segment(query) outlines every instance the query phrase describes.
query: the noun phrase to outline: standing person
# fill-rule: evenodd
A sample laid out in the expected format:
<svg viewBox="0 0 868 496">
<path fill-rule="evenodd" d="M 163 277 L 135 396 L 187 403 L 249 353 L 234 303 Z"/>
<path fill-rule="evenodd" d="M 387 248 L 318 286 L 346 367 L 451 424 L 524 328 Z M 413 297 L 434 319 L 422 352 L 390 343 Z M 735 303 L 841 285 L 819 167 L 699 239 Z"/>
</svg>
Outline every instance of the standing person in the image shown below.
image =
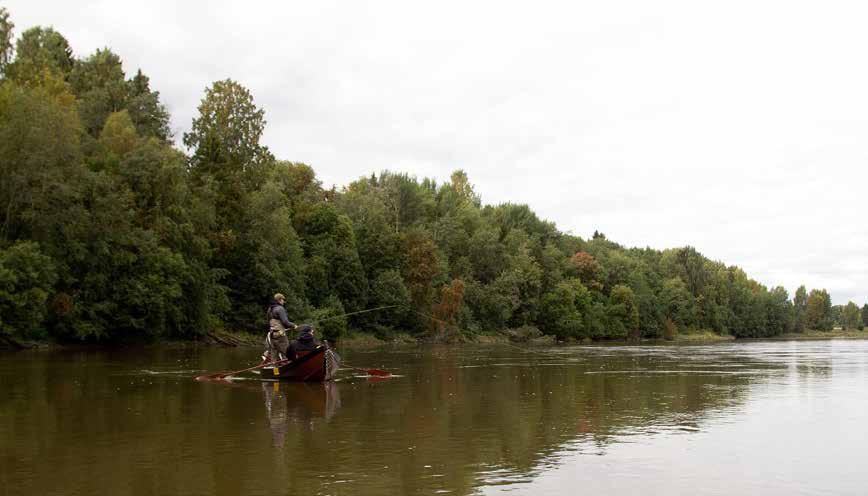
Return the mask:
<svg viewBox="0 0 868 496">
<path fill-rule="evenodd" d="M 308 324 L 301 325 L 301 331 L 297 339 L 293 340 L 289 345 L 288 350 L 286 353 L 289 359 L 293 360 L 297 358 L 300 353 L 307 354 L 305 353 L 316 349 L 321 343 L 314 336 L 314 327 Z"/>
<path fill-rule="evenodd" d="M 285 296 L 280 293 L 276 293 L 270 305 L 266 316 L 268 323 L 269 330 L 265 340 L 266 351 L 263 355 L 263 360 L 273 361 L 282 360 L 287 358 L 287 349 L 289 345 L 289 340 L 286 334 L 288 330 L 294 330 L 297 326 L 289 320 L 284 306 Z"/>
</svg>

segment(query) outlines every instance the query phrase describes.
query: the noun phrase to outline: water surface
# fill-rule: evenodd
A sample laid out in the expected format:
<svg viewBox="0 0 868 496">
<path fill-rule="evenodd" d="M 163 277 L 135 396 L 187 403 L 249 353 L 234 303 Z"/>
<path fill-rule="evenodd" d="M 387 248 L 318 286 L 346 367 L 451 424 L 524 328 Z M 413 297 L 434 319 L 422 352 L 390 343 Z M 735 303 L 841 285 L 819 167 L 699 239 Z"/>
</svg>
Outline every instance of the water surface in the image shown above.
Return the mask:
<svg viewBox="0 0 868 496">
<path fill-rule="evenodd" d="M 868 440 L 868 340 L 730 343 L 702 346 L 583 346 L 522 349 L 510 346 L 417 347 L 362 351 L 340 350 L 346 361 L 356 366 L 390 369 L 397 377 L 377 382 L 344 370 L 339 381 L 327 384 L 286 384 L 247 379 L 226 384 L 194 382 L 193 377 L 203 372 L 242 368 L 257 360 L 258 350 L 189 346 L 73 351 L 34 351 L 0 354 L 0 495 L 168 494 L 324 494 L 347 495 L 413 494 L 641 494 L 865 494 L 868 483 L 865 457 Z"/>
</svg>

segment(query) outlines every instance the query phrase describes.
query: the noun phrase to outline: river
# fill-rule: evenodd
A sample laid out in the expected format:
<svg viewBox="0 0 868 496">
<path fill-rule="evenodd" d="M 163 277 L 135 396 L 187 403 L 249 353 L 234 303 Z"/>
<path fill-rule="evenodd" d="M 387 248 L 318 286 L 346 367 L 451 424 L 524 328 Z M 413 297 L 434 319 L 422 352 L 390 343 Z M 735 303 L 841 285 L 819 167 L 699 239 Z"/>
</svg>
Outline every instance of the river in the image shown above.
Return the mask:
<svg viewBox="0 0 868 496">
<path fill-rule="evenodd" d="M 860 340 L 746 342 L 681 346 L 563 346 L 525 350 L 514 346 L 405 347 L 370 350 L 338 349 L 348 364 L 389 369 L 396 377 L 377 381 L 343 370 L 337 382 L 325 384 L 290 384 L 258 381 L 252 376 L 226 384 L 192 380 L 202 372 L 244 368 L 257 359 L 258 349 L 187 345 L 116 349 L 31 351 L 0 354 L 0 495 L 297 495 L 470 494 L 493 495 L 603 494 L 780 495 L 809 494 L 862 495 L 868 491 L 868 470 L 865 465 L 868 436 L 868 341 Z"/>
</svg>

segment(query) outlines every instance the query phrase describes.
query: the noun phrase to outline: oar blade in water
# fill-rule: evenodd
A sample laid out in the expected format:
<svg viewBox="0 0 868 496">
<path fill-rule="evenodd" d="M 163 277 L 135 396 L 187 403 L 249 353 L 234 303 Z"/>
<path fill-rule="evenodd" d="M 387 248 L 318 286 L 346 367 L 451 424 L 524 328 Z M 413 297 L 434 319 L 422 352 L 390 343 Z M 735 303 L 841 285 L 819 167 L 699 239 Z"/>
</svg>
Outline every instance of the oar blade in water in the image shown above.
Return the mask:
<svg viewBox="0 0 868 496">
<path fill-rule="evenodd" d="M 344 365 L 347 367 L 354 370 L 365 372 L 367 375 L 379 377 L 390 377 L 392 376 L 391 372 L 385 370 L 379 369 L 371 369 L 349 366 Z"/>
<path fill-rule="evenodd" d="M 367 369 L 366 372 L 370 375 L 380 377 L 390 377 L 393 375 L 389 372 L 384 370 L 376 369 Z"/>
</svg>

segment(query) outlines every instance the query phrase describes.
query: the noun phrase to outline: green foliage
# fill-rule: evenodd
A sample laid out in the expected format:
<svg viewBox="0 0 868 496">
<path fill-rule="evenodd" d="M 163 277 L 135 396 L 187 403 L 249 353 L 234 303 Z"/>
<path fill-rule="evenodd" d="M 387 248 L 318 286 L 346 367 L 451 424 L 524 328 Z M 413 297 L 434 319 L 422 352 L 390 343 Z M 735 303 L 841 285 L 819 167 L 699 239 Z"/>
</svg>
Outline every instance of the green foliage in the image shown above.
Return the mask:
<svg viewBox="0 0 868 496">
<path fill-rule="evenodd" d="M 337 340 L 348 331 L 348 322 L 347 318 L 343 316 L 346 312 L 340 300 L 336 296 L 331 296 L 326 299 L 323 306 L 313 311 L 311 320 L 318 331 L 319 335 L 322 339 Z"/>
<path fill-rule="evenodd" d="M 371 286 L 369 303 L 372 308 L 391 307 L 377 312 L 371 317 L 381 325 L 395 329 L 400 329 L 408 325 L 409 312 L 412 307 L 410 294 L 400 273 L 396 270 L 387 270 L 380 273 L 372 282 Z"/>
<path fill-rule="evenodd" d="M 159 99 L 159 93 L 150 90 L 148 78 L 139 69 L 132 79 L 126 81 L 120 57 L 108 49 L 102 49 L 83 60 L 77 60 L 69 76 L 70 85 L 78 98 L 79 110 L 84 127 L 95 138 L 104 127 L 109 116 L 116 112 L 125 111 L 139 136 L 156 138 L 164 142 L 170 137 L 169 124 L 169 115 Z"/>
<path fill-rule="evenodd" d="M 367 303 L 368 281 L 363 267 L 360 261 L 351 220 L 329 204 L 320 204 L 314 208 L 303 224 L 301 234 L 303 240 L 305 255 L 309 261 L 308 285 L 311 289 L 311 302 L 316 306 L 323 304 L 324 300 L 332 295 L 338 297 L 350 313 L 364 309 Z"/>
<path fill-rule="evenodd" d="M 470 240 L 469 260 L 473 268 L 474 276 L 477 280 L 485 283 L 489 283 L 495 280 L 507 267 L 506 252 L 505 247 L 501 241 L 498 231 L 492 227 L 483 227 L 475 232 Z"/>
<path fill-rule="evenodd" d="M 865 304 L 864 304 L 861 310 L 862 324 L 864 327 L 868 327 L 868 303 L 867 303 Z"/>
<path fill-rule="evenodd" d="M 267 181 L 261 189 L 250 194 L 242 217 L 243 233 L 228 252 L 224 252 L 223 262 L 232 275 L 227 282 L 229 298 L 233 301 L 234 311 L 224 318 L 234 327 L 259 330 L 265 304 L 274 293 L 281 292 L 287 297 L 286 308 L 290 315 L 306 314 L 304 266 L 304 258 L 300 240 L 292 226 L 290 208 L 276 181 Z"/>
<path fill-rule="evenodd" d="M 862 321 L 862 316 L 859 307 L 854 302 L 850 301 L 843 309 L 843 327 L 848 330 L 862 329 L 863 326 Z"/>
<path fill-rule="evenodd" d="M 831 305 L 830 319 L 831 325 L 837 327 L 844 327 L 844 322 L 843 315 L 844 305 Z"/>
<path fill-rule="evenodd" d="M 791 303 L 787 292 L 782 286 L 777 286 L 767 294 L 767 306 L 766 311 L 767 317 L 767 321 L 765 329 L 768 336 L 777 335 L 790 332 L 795 328 L 795 314 L 792 301 Z"/>
<path fill-rule="evenodd" d="M 98 136 L 110 114 L 123 109 L 127 99 L 127 87 L 120 57 L 107 49 L 97 51 L 87 59 L 76 61 L 69 77 L 69 81 L 79 101 L 79 112 L 85 128 L 92 136 Z"/>
<path fill-rule="evenodd" d="M 397 234 L 412 227 L 418 222 L 429 219 L 435 210 L 434 183 L 423 181 L 421 185 L 417 180 L 406 174 L 397 174 L 389 172 L 382 172 L 379 177 L 372 176 L 370 181 L 376 195 L 378 195 L 385 206 L 388 220 Z"/>
<path fill-rule="evenodd" d="M 531 253 L 530 243 L 524 241 L 515 249 L 515 253 L 507 257 L 508 267 L 497 280 L 504 279 L 516 288 L 518 303 L 513 310 L 509 323 L 511 327 L 520 327 L 533 324 L 537 322 L 542 293 L 542 269 Z M 515 230 L 511 234 L 523 232 Z"/>
<path fill-rule="evenodd" d="M 695 297 L 700 295 L 703 291 L 708 278 L 708 274 L 705 262 L 705 258 L 692 247 L 688 246 L 680 249 L 665 251 L 661 260 L 661 265 L 665 273 L 671 276 L 677 276 L 684 281 L 688 291 Z"/>
<path fill-rule="evenodd" d="M 26 239 L 34 235 L 30 219 L 37 215 L 50 215 L 52 209 L 47 204 L 54 204 L 64 197 L 67 187 L 65 183 L 74 178 L 81 167 L 79 133 L 80 127 L 75 109 L 64 98 L 58 98 L 42 87 L 26 88 L 7 82 L 0 86 L 0 175 L 3 179 L 0 183 L 0 240 Z"/>
<path fill-rule="evenodd" d="M 485 331 L 495 331 L 507 327 L 510 318 L 514 309 L 518 307 L 518 293 L 517 288 L 504 278 L 494 283 L 486 285 L 473 280 L 467 282 L 465 290 L 465 300 L 472 312 L 472 319 Z"/>
<path fill-rule="evenodd" d="M 831 299 L 830 296 L 826 290 L 819 290 L 813 289 L 807 297 L 805 316 L 805 325 L 807 329 L 814 330 L 831 330 L 833 323 Z"/>
<path fill-rule="evenodd" d="M 215 82 L 206 90 L 205 95 L 198 108 L 199 115 L 193 120 L 190 132 L 184 134 L 183 141 L 186 146 L 194 151 L 191 160 L 194 169 L 200 173 L 210 173 L 223 182 L 241 180 L 249 190 L 256 183 L 262 168 L 270 162 L 272 158 L 266 147 L 259 143 L 265 126 L 264 111 L 256 106 L 249 91 L 238 83 L 230 79 Z"/>
<path fill-rule="evenodd" d="M 688 290 L 684 281 L 678 277 L 673 277 L 663 282 L 659 297 L 663 311 L 663 316 L 680 328 L 685 328 L 695 325 L 695 300 Z"/>
<path fill-rule="evenodd" d="M 611 290 L 609 314 L 613 337 L 621 338 L 628 337 L 632 339 L 640 339 L 639 320 L 639 313 L 634 292 L 631 288 L 623 285 L 617 285 Z"/>
<path fill-rule="evenodd" d="M 149 78 L 143 74 L 139 69 L 135 76 L 127 82 L 127 97 L 125 108 L 129 113 L 138 133 L 142 136 L 149 137 L 154 137 L 162 141 L 168 141 L 172 136 L 169 126 L 169 113 L 160 100 L 159 93 L 150 89 Z"/>
<path fill-rule="evenodd" d="M 106 120 L 105 124 L 99 136 L 99 142 L 105 149 L 116 157 L 123 158 L 135 148 L 139 139 L 134 125 L 127 110 L 112 113 Z"/>
<path fill-rule="evenodd" d="M 545 295 L 542 302 L 540 328 L 548 334 L 552 334 L 560 338 L 576 338 L 589 337 L 589 331 L 586 327 L 584 318 L 591 306 L 591 295 L 579 279 L 571 279 L 562 282 L 557 285 L 554 291 Z"/>
<path fill-rule="evenodd" d="M 141 69 L 128 79 L 120 56 L 107 48 L 77 59 L 65 38 L 51 28 L 30 28 L 17 41 L 14 60 L 11 46 L 13 25 L 5 8 L 0 10 L 0 305 L 0 332 L 13 336 L 95 341 L 153 339 L 165 336 L 196 337 L 218 326 L 260 332 L 266 304 L 273 293 L 282 292 L 291 320 L 320 322 L 321 334 L 335 339 L 350 329 L 386 336 L 399 332 L 433 333 L 447 339 L 463 333 L 537 328 L 561 339 L 675 338 L 679 330 L 701 330 L 740 337 L 763 337 L 807 329 L 830 329 L 834 321 L 849 327 L 868 324 L 868 306 L 832 306 L 827 291 L 798 288 L 792 301 L 782 286 L 770 289 L 749 278 L 740 268 L 709 260 L 691 246 L 667 250 L 624 248 L 597 231 L 589 241 L 560 231 L 522 204 L 484 205 L 465 171 L 456 170 L 445 184 L 388 171 L 363 177 L 340 189 L 325 190 L 310 165 L 276 160 L 261 142 L 266 122 L 250 91 L 229 78 L 207 87 L 184 143 L 188 154 L 172 145 L 168 113 Z M 391 308 L 350 316 L 342 314 L 378 307 Z"/>
<path fill-rule="evenodd" d="M 8 65 L 12 61 L 13 50 L 13 41 L 14 24 L 10 19 L 10 15 L 6 8 L 0 7 L 0 76 L 5 76 Z"/>
<path fill-rule="evenodd" d="M 801 285 L 797 290 L 793 299 L 794 319 L 794 328 L 795 332 L 803 332 L 805 329 L 805 314 L 807 306 L 807 292 L 805 286 Z"/>
<path fill-rule="evenodd" d="M 400 266 L 401 259 L 400 246 L 400 236 L 389 222 L 386 207 L 379 196 L 374 191 L 369 182 L 363 179 L 350 185 L 344 193 L 339 198 L 338 207 L 342 213 L 350 219 L 354 231 L 360 263 L 366 269 L 367 278 L 372 278 L 383 271 L 392 270 Z"/>
<path fill-rule="evenodd" d="M 0 334 L 17 335 L 33 338 L 46 336 L 50 333 L 45 328 L 46 306 L 52 293 L 56 278 L 55 266 L 51 258 L 42 253 L 38 244 L 33 242 L 19 242 L 4 250 L 0 249 Z"/>
<path fill-rule="evenodd" d="M 45 71 L 66 77 L 72 69 L 74 62 L 72 51 L 67 41 L 62 35 L 51 28 L 33 27 L 23 32 L 16 44 L 16 57 L 6 68 L 6 76 L 19 84 L 26 85 L 32 81 L 40 79 Z"/>
</svg>

